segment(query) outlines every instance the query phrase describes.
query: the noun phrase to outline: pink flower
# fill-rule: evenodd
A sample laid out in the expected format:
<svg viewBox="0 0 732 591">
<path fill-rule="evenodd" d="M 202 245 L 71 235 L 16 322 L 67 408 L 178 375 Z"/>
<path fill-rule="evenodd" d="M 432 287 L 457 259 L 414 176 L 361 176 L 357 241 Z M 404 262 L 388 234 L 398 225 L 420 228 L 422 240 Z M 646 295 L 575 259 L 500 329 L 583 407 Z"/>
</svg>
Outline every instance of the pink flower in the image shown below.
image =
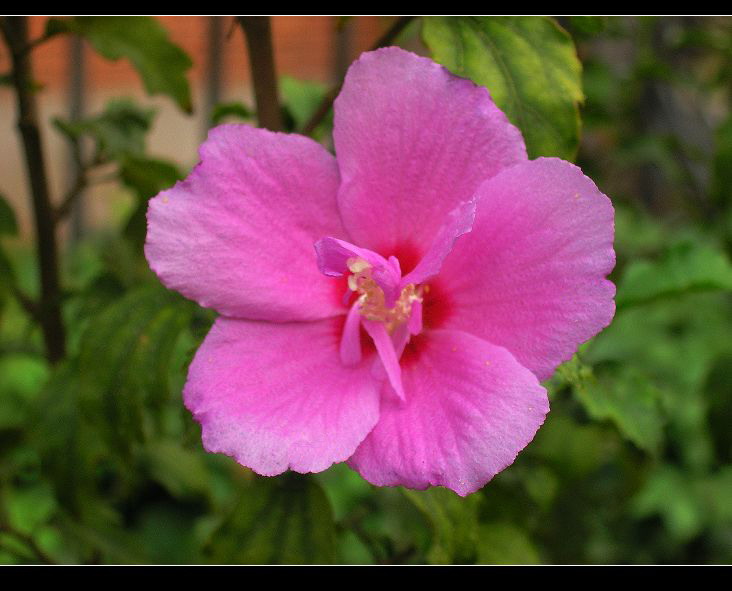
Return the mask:
<svg viewBox="0 0 732 591">
<path fill-rule="evenodd" d="M 363 54 L 351 67 L 335 106 L 334 138 L 337 158 L 307 137 L 274 133 L 244 125 L 226 125 L 213 129 L 200 150 L 201 162 L 184 182 L 150 200 L 146 259 L 165 285 L 221 314 L 193 360 L 184 392 L 184 402 L 201 424 L 205 449 L 229 455 L 263 476 L 286 471 L 317 472 L 344 460 L 372 484 L 422 489 L 440 484 L 466 496 L 509 465 L 532 439 L 549 411 L 546 390 L 538 383 L 613 319 L 615 286 L 604 278 L 614 266 L 612 205 L 576 166 L 551 157 L 528 161 L 522 136 L 491 100 L 487 91 L 428 60 L 395 47 Z"/>
</svg>

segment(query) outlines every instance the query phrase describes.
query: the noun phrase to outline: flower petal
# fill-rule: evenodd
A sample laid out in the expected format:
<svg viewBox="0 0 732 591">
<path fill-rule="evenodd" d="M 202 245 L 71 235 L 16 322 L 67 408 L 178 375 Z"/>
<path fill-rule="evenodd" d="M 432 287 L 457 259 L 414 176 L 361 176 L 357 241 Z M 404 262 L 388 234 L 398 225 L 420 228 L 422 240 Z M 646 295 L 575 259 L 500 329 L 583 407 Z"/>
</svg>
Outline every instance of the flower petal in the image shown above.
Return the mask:
<svg viewBox="0 0 732 591">
<path fill-rule="evenodd" d="M 521 134 L 494 104 L 485 88 L 453 75 L 432 61 L 392 46 L 364 54 L 350 67 L 341 92 L 335 103 L 334 139 L 342 183 L 338 198 L 344 224 L 355 243 L 390 256 L 405 248 L 417 249 L 420 259 L 451 210 L 471 198 L 480 183 L 508 166 L 527 159 Z"/>
<path fill-rule="evenodd" d="M 418 284 L 425 282 L 438 274 L 445 259 L 451 251 L 457 239 L 461 236 L 471 231 L 475 216 L 477 201 L 472 200 L 461 204 L 451 212 L 433 240 L 431 245 L 425 255 L 415 268 L 402 279 L 401 284 L 405 286 L 411 283 Z"/>
<path fill-rule="evenodd" d="M 367 249 L 358 247 L 345 241 L 330 237 L 326 237 L 317 241 L 314 246 L 317 257 L 317 264 L 322 274 L 331 277 L 340 277 L 349 274 L 348 261 L 352 259 L 361 259 L 371 266 L 371 276 L 382 289 L 389 305 L 393 305 L 400 292 L 401 271 L 398 260 L 393 256 L 386 260 L 380 255 Z"/>
<path fill-rule="evenodd" d="M 421 490 L 431 486 L 445 486 L 464 496 L 479 489 L 495 475 L 513 462 L 516 456 L 533 438 L 548 411 L 548 398 L 532 372 L 520 365 L 508 351 L 468 334 L 457 331 L 432 331 L 419 337 L 413 359 L 404 359 L 402 376 L 407 402 L 401 403 L 393 397 L 383 396 L 379 421 L 348 463 L 366 479 L 377 486 L 404 486 Z"/>
<path fill-rule="evenodd" d="M 402 401 L 405 397 L 401 376 L 401 371 L 394 342 L 386 329 L 384 324 L 380 322 L 376 322 L 364 319 L 362 323 L 366 331 L 372 339 L 379 356 L 381 363 L 394 391 Z"/>
<path fill-rule="evenodd" d="M 206 306 L 228 316 L 275 321 L 306 320 L 321 318 L 346 311 L 335 294 L 333 282 L 319 273 L 312 244 L 323 235 L 344 236 L 336 204 L 339 175 L 334 158 L 316 142 L 300 136 L 274 133 L 244 125 L 223 125 L 212 130 L 200 151 L 201 162 L 185 181 L 151 199 L 148 214 L 148 232 L 145 252 L 150 265 L 165 285 Z"/>
<path fill-rule="evenodd" d="M 510 350 L 520 363 L 530 369 L 541 379 L 548 378 L 559 363 L 571 358 L 578 346 L 609 324 L 614 314 L 615 286 L 605 278 L 614 267 L 615 257 L 613 249 L 614 211 L 609 199 L 574 165 L 554 158 L 541 158 L 506 170 L 484 184 L 478 191 L 479 203 L 472 231 L 458 242 L 442 266 L 439 283 L 451 311 L 440 327 L 464 330 Z"/>
<path fill-rule="evenodd" d="M 380 383 L 370 376 L 375 355 L 366 356 L 358 367 L 346 368 L 340 360 L 339 347 L 343 318 L 297 323 L 273 323 L 239 320 L 220 317 L 193 359 L 184 391 L 184 402 L 201 424 L 204 446 L 208 451 L 232 456 L 240 463 L 263 475 L 276 475 L 290 468 L 299 472 L 317 472 L 348 458 L 378 420 L 379 392 Z"/>
</svg>

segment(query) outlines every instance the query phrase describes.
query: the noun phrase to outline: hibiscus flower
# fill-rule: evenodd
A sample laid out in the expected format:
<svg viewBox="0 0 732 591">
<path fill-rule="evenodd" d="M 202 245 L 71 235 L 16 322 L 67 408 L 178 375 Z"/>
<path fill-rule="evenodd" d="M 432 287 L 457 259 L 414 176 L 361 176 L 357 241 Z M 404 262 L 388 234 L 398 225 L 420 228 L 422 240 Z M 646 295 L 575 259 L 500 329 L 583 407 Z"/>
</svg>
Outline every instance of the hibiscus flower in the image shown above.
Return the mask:
<svg viewBox="0 0 732 591">
<path fill-rule="evenodd" d="M 394 47 L 363 54 L 350 68 L 334 108 L 335 157 L 312 139 L 241 125 L 224 125 L 213 129 L 200 149 L 200 162 L 187 179 L 149 201 L 146 257 L 163 284 L 221 314 L 192 361 L 183 394 L 185 403 L 201 426 L 205 449 L 226 454 L 260 474 L 271 476 L 286 471 L 317 472 L 343 460 L 374 485 L 422 489 L 439 484 L 466 496 L 510 464 L 534 436 L 548 412 L 547 392 L 540 384 L 583 343 L 609 324 L 614 314 L 614 285 L 605 279 L 614 266 L 612 204 L 577 167 L 554 157 L 529 161 L 521 134 L 493 103 L 487 90 L 452 74 L 430 60 Z"/>
</svg>

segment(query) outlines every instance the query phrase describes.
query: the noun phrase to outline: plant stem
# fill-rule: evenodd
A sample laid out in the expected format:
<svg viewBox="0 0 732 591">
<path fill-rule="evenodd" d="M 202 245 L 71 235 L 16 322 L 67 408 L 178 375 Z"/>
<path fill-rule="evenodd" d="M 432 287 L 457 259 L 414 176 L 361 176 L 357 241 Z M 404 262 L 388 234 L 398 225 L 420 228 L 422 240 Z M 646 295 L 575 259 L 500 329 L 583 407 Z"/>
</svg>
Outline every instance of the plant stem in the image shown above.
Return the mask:
<svg viewBox="0 0 732 591">
<path fill-rule="evenodd" d="M 301 133 L 309 136 L 324 119 L 327 115 L 332 107 L 335 100 L 341 89 L 343 83 L 339 82 L 335 87 L 331 89 L 323 99 L 315 112 L 303 127 Z M 370 51 L 387 46 L 393 42 L 412 20 L 417 17 L 413 15 L 399 16 L 391 26 L 374 44 L 370 49 Z"/>
<path fill-rule="evenodd" d="M 41 293 L 38 308 L 48 361 L 55 364 L 65 356 L 65 331 L 61 314 L 61 295 L 58 268 L 58 257 L 53 207 L 51 203 L 33 85 L 33 80 L 30 56 L 26 49 L 28 42 L 28 18 L 24 16 L 7 16 L 2 21 L 2 30 L 12 57 L 12 78 L 17 97 L 18 127 L 23 144 L 26 168 L 31 192 L 37 243 Z"/>
<path fill-rule="evenodd" d="M 282 116 L 279 102 L 277 81 L 272 40 L 270 16 L 239 16 L 237 19 L 244 33 L 248 49 L 259 125 L 274 131 L 279 131 L 283 129 Z"/>
</svg>

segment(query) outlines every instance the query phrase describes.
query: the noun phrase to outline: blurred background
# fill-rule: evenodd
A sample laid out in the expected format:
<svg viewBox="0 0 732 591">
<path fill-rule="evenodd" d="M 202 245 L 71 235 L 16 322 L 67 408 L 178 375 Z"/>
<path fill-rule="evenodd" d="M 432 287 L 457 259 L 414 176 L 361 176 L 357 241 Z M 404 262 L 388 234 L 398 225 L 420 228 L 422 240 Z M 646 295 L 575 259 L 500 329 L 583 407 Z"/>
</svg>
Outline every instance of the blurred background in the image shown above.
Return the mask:
<svg viewBox="0 0 732 591">
<path fill-rule="evenodd" d="M 543 62 L 565 74 L 584 100 L 546 84 L 546 94 L 560 93 L 557 121 L 568 112 L 568 144 L 530 143 L 530 152 L 574 159 L 616 207 L 617 314 L 612 325 L 589 343 L 548 382 L 552 410 L 536 438 L 511 466 L 475 495 L 463 499 L 442 488 L 422 492 L 374 488 L 341 464 L 321 474 L 260 478 L 230 460 L 202 452 L 199 429 L 182 406 L 180 394 L 187 366 L 215 316 L 160 287 L 142 257 L 146 200 L 188 173 L 209 127 L 223 121 L 257 122 L 246 40 L 233 17 L 154 17 L 134 24 L 62 20 L 29 18 L 29 39 L 47 39 L 32 50 L 32 82 L 58 235 L 59 303 L 66 334 L 63 354 L 50 359 L 39 321 L 43 314 L 32 210 L 22 147 L 16 128 L 16 97 L 8 45 L 0 44 L 0 546 L 0 563 L 728 563 L 732 561 L 732 232 L 732 18 L 726 17 L 527 17 L 522 21 L 449 21 L 449 27 L 526 27 L 525 60 L 516 62 L 516 79 L 540 77 Z M 331 117 L 314 117 L 355 57 L 384 39 L 452 66 L 433 40 L 446 21 L 393 17 L 275 16 L 270 22 L 285 130 L 308 130 L 330 147 Z M 487 85 L 503 109 L 501 89 L 468 69 L 456 72 Z M 543 46 L 570 51 L 555 64 Z M 152 58 L 136 50 L 147 42 L 161 51 Z M 532 69 L 529 52 L 535 42 L 537 59 Z M 506 45 L 503 57 L 518 55 Z"/>
</svg>

